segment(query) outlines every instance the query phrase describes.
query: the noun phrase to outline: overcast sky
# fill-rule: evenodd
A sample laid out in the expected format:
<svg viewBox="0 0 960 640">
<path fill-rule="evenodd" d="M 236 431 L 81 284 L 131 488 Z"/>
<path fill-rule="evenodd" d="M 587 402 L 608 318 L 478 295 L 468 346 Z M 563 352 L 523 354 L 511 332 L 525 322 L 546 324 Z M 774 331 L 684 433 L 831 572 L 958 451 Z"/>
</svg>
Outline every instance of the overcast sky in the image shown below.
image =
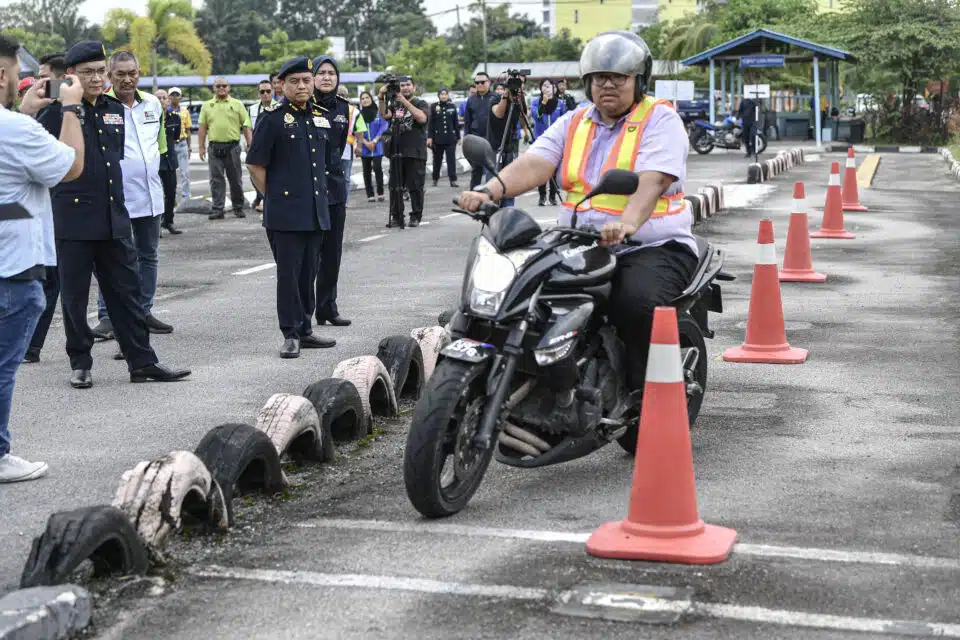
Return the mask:
<svg viewBox="0 0 960 640">
<path fill-rule="evenodd" d="M 441 34 L 457 24 L 457 13 L 453 10 L 459 3 L 461 21 L 466 22 L 471 15 L 469 10 L 470 0 L 425 0 L 424 4 L 427 14 L 433 14 L 451 10 L 444 14 L 431 16 Z M 125 7 L 136 8 L 142 0 L 87 0 L 82 9 L 84 15 L 94 22 L 102 23 L 104 15 L 108 9 L 116 7 Z M 513 11 L 527 14 L 532 18 L 539 21 L 538 13 L 542 10 L 540 3 L 525 0 L 524 4 L 512 6 Z M 192 0 L 195 7 L 202 7 L 202 0 Z M 488 4 L 502 4 L 501 0 L 490 0 Z M 7 4 L 12 0 L 0 0 L 0 6 Z M 143 1 L 144 7 L 147 2 Z"/>
</svg>

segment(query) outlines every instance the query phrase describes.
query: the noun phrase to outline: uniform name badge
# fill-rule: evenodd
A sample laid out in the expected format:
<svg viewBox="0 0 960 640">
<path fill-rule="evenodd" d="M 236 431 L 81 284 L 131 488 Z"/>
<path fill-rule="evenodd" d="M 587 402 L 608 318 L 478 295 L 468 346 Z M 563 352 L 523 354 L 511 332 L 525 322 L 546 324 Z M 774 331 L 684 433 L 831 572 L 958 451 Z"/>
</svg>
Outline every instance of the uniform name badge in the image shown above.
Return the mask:
<svg viewBox="0 0 960 640">
<path fill-rule="evenodd" d="M 106 113 L 102 115 L 103 122 L 107 125 L 123 125 L 123 115 Z"/>
<path fill-rule="evenodd" d="M 330 122 L 323 116 L 314 116 L 314 125 L 319 128 L 327 128 L 327 129 L 331 128 Z"/>
<path fill-rule="evenodd" d="M 144 114 L 144 123 L 154 123 L 159 122 L 159 114 L 155 112 L 151 111 L 146 111 L 145 109 Z"/>
</svg>

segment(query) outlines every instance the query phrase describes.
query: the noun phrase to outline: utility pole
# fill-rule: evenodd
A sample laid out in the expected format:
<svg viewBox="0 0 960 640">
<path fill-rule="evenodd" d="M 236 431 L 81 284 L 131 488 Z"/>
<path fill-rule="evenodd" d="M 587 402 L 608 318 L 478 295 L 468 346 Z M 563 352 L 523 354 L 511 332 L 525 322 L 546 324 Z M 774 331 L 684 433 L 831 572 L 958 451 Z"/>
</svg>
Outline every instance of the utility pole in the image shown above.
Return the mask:
<svg viewBox="0 0 960 640">
<path fill-rule="evenodd" d="M 460 6 L 458 3 L 456 6 L 457 23 L 458 27 L 458 32 L 462 33 L 462 28 L 460 16 Z"/>
<path fill-rule="evenodd" d="M 480 0 L 480 6 L 482 14 L 482 28 L 483 50 L 484 73 L 488 73 L 488 57 L 487 34 L 487 20 L 485 0 Z"/>
</svg>

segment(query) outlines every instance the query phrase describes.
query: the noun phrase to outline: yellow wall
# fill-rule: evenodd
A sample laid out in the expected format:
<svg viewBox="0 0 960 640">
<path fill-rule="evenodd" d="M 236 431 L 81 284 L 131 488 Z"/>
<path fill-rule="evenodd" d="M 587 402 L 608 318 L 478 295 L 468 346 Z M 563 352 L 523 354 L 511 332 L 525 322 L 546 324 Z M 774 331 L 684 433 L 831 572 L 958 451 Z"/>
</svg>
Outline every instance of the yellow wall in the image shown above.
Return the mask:
<svg viewBox="0 0 960 640">
<path fill-rule="evenodd" d="M 659 0 L 658 18 L 659 22 L 674 21 L 689 14 L 697 12 L 697 0 Z"/>
<path fill-rule="evenodd" d="M 551 8 L 555 13 L 556 30 L 569 29 L 573 37 L 586 41 L 603 31 L 618 29 L 630 30 L 631 24 L 631 4 L 622 0 L 585 0 L 575 3 L 555 3 Z"/>
</svg>

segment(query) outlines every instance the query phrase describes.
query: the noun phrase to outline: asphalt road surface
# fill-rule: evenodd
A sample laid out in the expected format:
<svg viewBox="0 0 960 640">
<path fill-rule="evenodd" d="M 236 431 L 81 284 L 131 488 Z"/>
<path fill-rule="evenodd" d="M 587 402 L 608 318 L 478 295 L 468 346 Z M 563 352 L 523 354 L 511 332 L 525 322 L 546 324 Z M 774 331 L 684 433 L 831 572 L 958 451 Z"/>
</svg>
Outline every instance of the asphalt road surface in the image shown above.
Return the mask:
<svg viewBox="0 0 960 640">
<path fill-rule="evenodd" d="M 828 154 L 756 188 L 737 187 L 742 204 L 695 229 L 728 251 L 728 270 L 739 278 L 723 286 L 724 315 L 713 315 L 709 388 L 692 437 L 701 517 L 738 530 L 740 545 L 727 563 L 708 567 L 602 560 L 587 556 L 582 541 L 598 524 L 624 516 L 634 463 L 615 445 L 567 465 L 526 472 L 494 464 L 467 510 L 441 523 L 422 520 L 405 499 L 401 469 L 407 417 L 379 421 L 376 439 L 343 451 L 335 464 L 289 471 L 294 488 L 283 498 L 238 501 L 239 525 L 226 536 L 174 540 L 168 568 L 121 594 L 107 587 L 94 629 L 106 638 L 635 638 L 822 638 L 960 634 L 960 433 L 957 429 L 959 253 L 954 208 L 960 189 L 933 155 L 884 155 L 873 187 L 860 194 L 870 213 L 846 214 L 855 241 L 813 240 L 814 265 L 830 277 L 824 285 L 782 285 L 788 340 L 811 351 L 808 363 L 790 366 L 725 364 L 718 354 L 743 341 L 758 221 L 772 216 L 781 256 L 795 180 L 805 180 L 811 205 L 823 203 L 830 160 L 843 160 Z M 179 384 L 129 385 L 124 364 L 110 359 L 115 343 L 96 345 L 93 390 L 72 391 L 59 317 L 39 364 L 21 367 L 11 423 L 16 453 L 51 464 L 48 479 L 0 489 L 0 590 L 14 589 L 30 543 L 51 512 L 110 501 L 122 471 L 174 449 L 192 450 L 205 432 L 221 422 L 249 422 L 273 392 L 299 393 L 348 357 L 375 353 L 380 338 L 435 324 L 436 314 L 456 303 L 467 246 L 479 225 L 449 212 L 450 188 L 428 189 L 425 227 L 400 231 L 383 229 L 387 205 L 370 206 L 356 198 L 349 210 L 339 307 L 354 326 L 319 330 L 339 340 L 336 349 L 304 352 L 299 360 L 280 360 L 270 253 L 256 216 L 212 222 L 196 214 L 177 218 L 186 234 L 162 240 L 157 315 L 177 328 L 172 335 L 151 337 L 162 361 L 195 370 Z M 745 171 L 739 154 L 691 158 L 689 189 L 710 180 L 742 181 Z M 519 200 L 544 222 L 553 216 L 526 195 Z M 678 618 L 677 623 L 640 626 L 637 618 Z M 664 597 L 640 604 L 637 594 Z"/>
</svg>

